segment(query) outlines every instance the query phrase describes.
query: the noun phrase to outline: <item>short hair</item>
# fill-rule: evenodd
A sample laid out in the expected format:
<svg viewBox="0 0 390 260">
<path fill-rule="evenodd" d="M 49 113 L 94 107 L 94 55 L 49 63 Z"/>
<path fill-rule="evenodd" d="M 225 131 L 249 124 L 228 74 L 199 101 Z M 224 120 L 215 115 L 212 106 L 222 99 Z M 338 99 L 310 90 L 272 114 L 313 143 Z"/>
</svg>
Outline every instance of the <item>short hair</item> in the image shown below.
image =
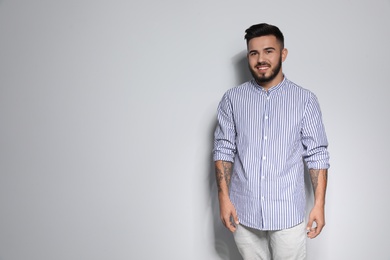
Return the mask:
<svg viewBox="0 0 390 260">
<path fill-rule="evenodd" d="M 261 23 L 259 24 L 253 25 L 246 30 L 245 33 L 245 38 L 248 46 L 249 41 L 254 38 L 264 36 L 271 35 L 275 36 L 277 40 L 281 43 L 282 49 L 284 48 L 284 37 L 282 33 L 278 27 L 265 23 Z"/>
</svg>

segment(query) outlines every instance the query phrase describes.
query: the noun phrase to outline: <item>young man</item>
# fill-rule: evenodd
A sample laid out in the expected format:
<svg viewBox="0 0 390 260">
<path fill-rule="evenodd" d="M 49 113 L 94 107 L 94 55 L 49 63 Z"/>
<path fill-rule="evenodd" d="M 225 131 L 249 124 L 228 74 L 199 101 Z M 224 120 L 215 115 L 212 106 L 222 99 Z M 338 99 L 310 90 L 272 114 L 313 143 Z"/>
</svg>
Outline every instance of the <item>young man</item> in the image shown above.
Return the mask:
<svg viewBox="0 0 390 260">
<path fill-rule="evenodd" d="M 216 129 L 213 154 L 215 163 L 221 221 L 232 232 L 239 251 L 245 260 L 262 259 L 284 260 L 293 259 L 306 259 L 306 237 L 313 238 L 319 235 L 325 224 L 324 210 L 327 179 L 327 170 L 329 166 L 328 144 L 317 99 L 313 93 L 288 80 L 282 72 L 282 62 L 286 59 L 288 51 L 284 47 L 284 38 L 282 32 L 275 26 L 263 23 L 251 26 L 246 31 L 248 65 L 254 79 L 229 90 L 224 95 L 218 107 L 218 125 Z M 305 201 L 304 168 L 303 158 L 308 167 L 313 186 L 315 201 L 306 226 L 305 221 Z"/>
</svg>

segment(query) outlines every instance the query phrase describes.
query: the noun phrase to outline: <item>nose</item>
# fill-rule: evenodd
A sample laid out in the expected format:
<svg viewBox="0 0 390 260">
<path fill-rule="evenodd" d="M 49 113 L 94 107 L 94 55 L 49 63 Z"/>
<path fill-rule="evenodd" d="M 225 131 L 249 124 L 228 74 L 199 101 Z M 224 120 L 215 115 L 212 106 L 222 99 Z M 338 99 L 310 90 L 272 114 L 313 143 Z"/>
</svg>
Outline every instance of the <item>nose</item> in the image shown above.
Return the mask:
<svg viewBox="0 0 390 260">
<path fill-rule="evenodd" d="M 261 63 L 265 61 L 264 56 L 264 54 L 260 52 L 258 55 L 257 59 L 258 58 L 257 62 L 258 60 L 258 63 Z"/>
</svg>

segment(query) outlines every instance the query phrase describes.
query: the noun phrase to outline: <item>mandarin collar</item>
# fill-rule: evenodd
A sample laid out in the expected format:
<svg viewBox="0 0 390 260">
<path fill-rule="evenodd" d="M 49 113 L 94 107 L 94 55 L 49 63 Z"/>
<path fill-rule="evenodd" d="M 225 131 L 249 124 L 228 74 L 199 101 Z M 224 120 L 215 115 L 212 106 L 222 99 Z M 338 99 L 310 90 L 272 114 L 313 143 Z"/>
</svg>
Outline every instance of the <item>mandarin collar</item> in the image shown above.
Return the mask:
<svg viewBox="0 0 390 260">
<path fill-rule="evenodd" d="M 282 81 L 276 85 L 271 87 L 267 90 L 265 90 L 262 86 L 257 83 L 255 79 L 252 80 L 254 85 L 260 90 L 266 92 L 270 94 L 278 90 L 284 85 L 287 80 L 285 76 L 283 75 L 284 76 Z"/>
</svg>

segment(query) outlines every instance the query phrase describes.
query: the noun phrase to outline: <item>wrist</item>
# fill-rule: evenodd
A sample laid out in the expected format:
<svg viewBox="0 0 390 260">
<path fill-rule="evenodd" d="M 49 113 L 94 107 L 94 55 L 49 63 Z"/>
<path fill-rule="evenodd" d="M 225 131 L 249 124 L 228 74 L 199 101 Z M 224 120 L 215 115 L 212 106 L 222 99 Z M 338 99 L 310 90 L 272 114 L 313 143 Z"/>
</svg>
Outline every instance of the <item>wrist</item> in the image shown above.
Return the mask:
<svg viewBox="0 0 390 260">
<path fill-rule="evenodd" d="M 220 191 L 218 193 L 218 197 L 220 201 L 223 200 L 230 200 L 228 192 Z"/>
<path fill-rule="evenodd" d="M 325 205 L 325 201 L 323 200 L 318 200 L 317 202 L 317 199 L 314 203 L 315 208 L 316 207 L 320 207 L 324 208 Z"/>
</svg>

